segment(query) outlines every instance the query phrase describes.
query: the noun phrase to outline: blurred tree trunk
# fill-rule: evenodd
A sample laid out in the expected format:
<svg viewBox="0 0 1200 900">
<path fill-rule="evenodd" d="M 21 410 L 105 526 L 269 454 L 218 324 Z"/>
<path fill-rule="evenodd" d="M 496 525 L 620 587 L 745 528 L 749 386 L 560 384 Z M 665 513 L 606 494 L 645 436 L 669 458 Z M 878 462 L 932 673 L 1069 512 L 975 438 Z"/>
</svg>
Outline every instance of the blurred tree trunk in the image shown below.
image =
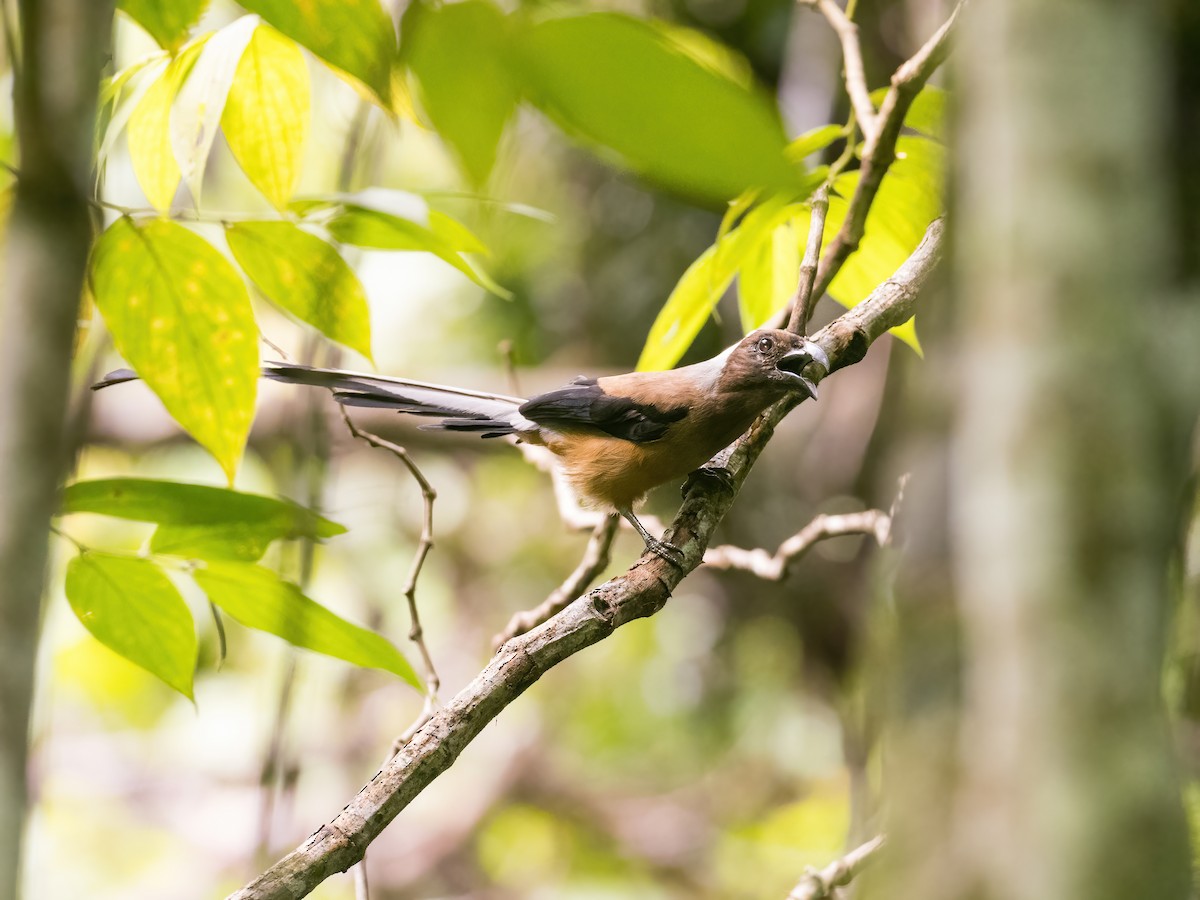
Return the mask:
<svg viewBox="0 0 1200 900">
<path fill-rule="evenodd" d="M 905 460 L 913 470 L 905 572 L 897 589 L 897 673 L 886 784 L 892 804 L 888 861 L 864 882 L 865 896 L 1025 900 L 1183 898 L 1190 892 L 1186 828 L 1160 690 L 1169 567 L 1187 473 L 1187 439 L 1194 420 L 1196 334 L 1181 338 L 1194 323 L 1169 280 L 1177 238 L 1164 192 L 1170 85 L 1165 19 L 1155 2 L 1101 4 L 1080 0 L 971 4 L 956 53 L 958 95 L 953 295 L 922 318 L 932 329 L 928 361 L 915 376 L 909 407 L 914 437 Z"/>
<path fill-rule="evenodd" d="M 47 524 L 56 506 L 58 483 L 67 461 L 64 432 L 72 347 L 91 232 L 88 209 L 92 141 L 100 70 L 106 57 L 113 12 L 112 0 L 24 0 L 19 4 L 21 61 L 14 91 L 21 168 L 3 247 L 3 284 L 0 290 L 0 900 L 17 896 L 21 835 L 25 813 L 27 737 L 39 619 L 47 555 Z"/>
</svg>

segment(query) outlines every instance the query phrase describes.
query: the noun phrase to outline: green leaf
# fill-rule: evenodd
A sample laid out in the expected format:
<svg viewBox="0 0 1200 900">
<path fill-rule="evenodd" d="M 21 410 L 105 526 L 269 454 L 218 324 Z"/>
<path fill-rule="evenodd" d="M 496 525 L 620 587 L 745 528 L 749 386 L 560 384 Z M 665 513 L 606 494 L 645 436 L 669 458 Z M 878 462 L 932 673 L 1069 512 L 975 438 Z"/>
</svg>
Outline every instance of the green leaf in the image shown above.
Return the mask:
<svg viewBox="0 0 1200 900">
<path fill-rule="evenodd" d="M 194 202 L 199 206 L 204 173 L 211 149 L 220 125 L 225 104 L 241 59 L 259 23 L 257 16 L 244 16 L 213 34 L 204 47 L 187 81 L 180 90 L 170 122 L 171 141 L 175 156 Z"/>
<path fill-rule="evenodd" d="M 272 571 L 259 566 L 235 562 L 210 561 L 192 574 L 211 601 L 243 625 L 276 635 L 294 645 L 347 661 L 359 666 L 386 670 L 399 676 L 419 690 L 422 683 L 408 662 L 392 644 L 378 634 L 348 622 L 306 596 L 293 584 L 282 580 Z"/>
<path fill-rule="evenodd" d="M 499 285 L 481 268 L 464 257 L 460 248 L 466 228 L 453 229 L 448 226 L 449 217 L 439 213 L 438 230 L 391 213 L 354 204 L 345 204 L 327 223 L 330 234 L 339 242 L 372 249 L 400 251 L 430 251 L 485 289 L 507 300 L 512 294 Z"/>
<path fill-rule="evenodd" d="M 508 18 L 497 8 L 484 0 L 468 0 L 436 6 L 421 2 L 414 15 L 407 16 L 403 52 L 410 68 L 419 82 L 421 106 L 440 135 L 454 149 L 471 180 L 477 185 L 485 183 L 494 164 L 499 140 L 519 98 L 519 88 L 514 79 L 509 50 L 512 40 Z"/>
<path fill-rule="evenodd" d="M 112 224 L 96 242 L 91 261 L 91 281 L 94 297 L 120 351 L 181 426 L 214 455 L 232 482 L 253 417 L 258 374 L 257 330 L 246 285 L 227 260 L 202 238 L 175 222 L 159 218 L 136 223 L 125 216 Z"/>
<path fill-rule="evenodd" d="M 520 43 L 530 99 L 567 131 L 610 150 L 630 169 L 687 194 L 724 201 L 751 187 L 807 190 L 812 180 L 784 157 L 786 142 L 773 101 L 761 90 L 749 89 L 697 62 L 651 25 L 620 14 L 596 13 L 547 20 L 533 26 Z"/>
<path fill-rule="evenodd" d="M 649 371 L 665 369 L 675 364 L 691 344 L 751 251 L 780 223 L 793 214 L 784 197 L 771 197 L 747 214 L 742 223 L 711 246 L 690 266 L 678 282 L 652 326 L 637 365 L 638 370 Z"/>
<path fill-rule="evenodd" d="M 86 629 L 103 644 L 154 675 L 189 699 L 193 699 L 193 675 L 196 661 L 197 645 L 191 613 L 176 588 L 157 566 L 148 560 L 88 552 L 71 560 L 67 568 L 65 590 L 70 606 Z"/>
<path fill-rule="evenodd" d="M 262 558 L 269 546 L 279 536 L 272 531 L 250 523 L 234 523 L 220 525 L 159 525 L 151 535 L 150 550 L 153 554 L 175 556 L 190 559 L 213 560 L 234 560 L 254 562 Z"/>
<path fill-rule="evenodd" d="M 379 0 L 238 0 L 241 6 L 259 15 L 278 30 L 371 90 L 385 108 L 391 106 L 391 71 L 396 52 L 395 28 Z"/>
<path fill-rule="evenodd" d="M 344 527 L 290 500 L 246 493 L 215 486 L 150 479 L 128 478 L 110 478 L 76 482 L 64 490 L 61 514 L 94 513 L 122 519 L 171 526 L 195 526 L 219 528 L 235 525 L 245 525 L 278 538 L 327 538 L 346 532 Z"/>
<path fill-rule="evenodd" d="M 299 177 L 309 122 L 311 100 L 308 70 L 302 53 L 295 43 L 268 26 L 260 25 L 255 31 L 237 67 L 221 119 L 221 126 L 233 155 L 250 180 L 277 209 L 285 209 Z"/>
<path fill-rule="evenodd" d="M 175 51 L 186 41 L 189 29 L 195 25 L 208 5 L 209 0 L 118 0 L 117 8 L 125 12 L 150 34 L 159 45 L 168 50 Z"/>
<path fill-rule="evenodd" d="M 147 89 L 131 113 L 128 126 L 128 140 L 131 163 L 138 182 L 151 205 L 162 212 L 170 208 L 181 177 L 181 173 L 172 146 L 170 122 L 173 103 L 179 91 L 191 72 L 209 35 L 204 35 L 187 45 Z"/>
<path fill-rule="evenodd" d="M 767 235 L 749 252 L 740 272 L 738 296 L 740 316 L 743 332 L 747 333 L 766 324 L 776 312 L 786 306 L 796 292 L 802 255 L 798 236 L 801 232 L 793 222 L 784 222 Z"/>
<path fill-rule="evenodd" d="M 946 90 L 927 84 L 914 99 L 904 119 L 904 126 L 941 141 L 945 140 L 946 114 L 948 95 Z M 888 92 L 888 88 L 881 88 L 871 93 L 872 102 L 878 107 Z"/>
<path fill-rule="evenodd" d="M 269 300 L 332 339 L 371 359 L 369 308 L 365 292 L 356 274 L 333 245 L 289 222 L 270 221 L 240 223 L 229 226 L 226 233 L 230 249 L 246 274 Z"/>
</svg>

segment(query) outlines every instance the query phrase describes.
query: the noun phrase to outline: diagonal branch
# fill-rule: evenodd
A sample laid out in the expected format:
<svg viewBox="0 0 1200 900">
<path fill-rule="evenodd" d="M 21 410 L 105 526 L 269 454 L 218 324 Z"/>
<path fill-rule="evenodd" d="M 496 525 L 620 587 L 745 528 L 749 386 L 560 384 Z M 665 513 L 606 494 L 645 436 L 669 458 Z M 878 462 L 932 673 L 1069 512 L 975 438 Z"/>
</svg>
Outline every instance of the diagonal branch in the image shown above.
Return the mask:
<svg viewBox="0 0 1200 900">
<path fill-rule="evenodd" d="M 429 720 L 332 820 L 320 826 L 305 842 L 232 896 L 229 900 L 295 900 L 308 894 L 324 879 L 353 865 L 382 830 L 477 737 L 486 725 L 552 667 L 577 652 L 608 637 L 617 627 L 660 611 L 684 576 L 701 564 L 708 543 L 779 422 L 799 402 L 799 398 L 775 404 L 736 444 L 723 462 L 729 479 L 695 479 L 665 538 L 683 551 L 682 568 L 654 556 L 644 556 L 626 573 L 582 595 L 549 621 L 503 645 L 484 670 Z M 932 222 L 922 243 L 899 270 L 863 302 L 823 329 L 814 338 L 830 356 L 832 371 L 859 361 L 875 338 L 911 317 L 916 296 L 941 257 L 943 220 Z"/>
</svg>

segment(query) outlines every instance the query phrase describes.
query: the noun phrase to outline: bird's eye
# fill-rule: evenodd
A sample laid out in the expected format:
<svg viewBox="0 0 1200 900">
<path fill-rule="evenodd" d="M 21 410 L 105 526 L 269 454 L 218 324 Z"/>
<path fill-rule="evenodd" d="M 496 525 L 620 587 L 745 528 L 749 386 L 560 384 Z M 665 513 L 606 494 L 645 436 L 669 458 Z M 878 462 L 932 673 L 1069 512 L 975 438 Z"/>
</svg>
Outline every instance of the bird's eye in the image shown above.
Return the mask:
<svg viewBox="0 0 1200 900">
<path fill-rule="evenodd" d="M 773 348 L 774 344 L 771 338 L 767 337 L 762 337 L 757 343 L 757 348 L 760 353 L 767 353 Z"/>
</svg>

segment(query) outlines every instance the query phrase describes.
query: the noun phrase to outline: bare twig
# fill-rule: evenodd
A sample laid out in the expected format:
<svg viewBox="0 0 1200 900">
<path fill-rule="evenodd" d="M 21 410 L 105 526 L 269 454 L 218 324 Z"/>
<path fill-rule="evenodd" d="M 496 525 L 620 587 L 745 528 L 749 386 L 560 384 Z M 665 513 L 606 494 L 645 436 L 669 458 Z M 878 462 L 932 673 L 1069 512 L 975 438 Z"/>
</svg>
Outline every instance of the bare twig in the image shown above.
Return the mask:
<svg viewBox="0 0 1200 900">
<path fill-rule="evenodd" d="M 409 608 L 411 627 L 408 637 L 417 647 L 422 659 L 426 685 L 425 706 L 416 726 L 408 730 L 415 733 L 431 715 L 436 705 L 440 680 L 425 641 L 416 598 L 416 587 L 425 561 L 434 544 L 433 533 L 433 509 L 437 493 L 422 471 L 405 448 L 356 426 L 344 407 L 339 404 L 338 408 L 349 431 L 356 438 L 363 440 L 371 446 L 388 452 L 399 458 L 421 490 L 423 501 L 422 528 L 417 548 L 402 590 Z M 402 745 L 411 738 L 408 731 L 396 741 Z"/>
<path fill-rule="evenodd" d="M 856 250 L 864 235 L 866 220 L 884 176 L 895 158 L 895 148 L 905 116 L 914 99 L 947 55 L 951 33 L 963 4 L 961 0 L 947 20 L 916 54 L 900 66 L 892 76 L 890 88 L 881 105 L 875 129 L 863 127 L 864 143 L 860 176 L 841 228 L 829 245 L 819 267 L 813 293 L 818 298 L 824 293 L 850 254 Z"/>
<path fill-rule="evenodd" d="M 804 256 L 799 271 L 798 286 L 791 305 L 791 315 L 787 327 L 789 331 L 803 336 L 807 336 L 807 327 L 813 303 L 813 287 L 819 262 L 821 248 L 829 204 L 830 181 L 828 180 L 814 194 L 811 201 L 810 227 Z"/>
<path fill-rule="evenodd" d="M 900 477 L 896 496 L 888 512 L 876 509 L 844 514 L 819 514 L 800 530 L 781 544 L 773 555 L 761 548 L 746 549 L 730 545 L 723 545 L 708 549 L 704 556 L 704 564 L 714 569 L 747 571 L 763 579 L 778 581 L 786 576 L 791 564 L 820 541 L 835 537 L 859 534 L 872 536 L 880 547 L 887 546 L 891 541 L 895 516 L 901 502 L 908 475 Z"/>
<path fill-rule="evenodd" d="M 809 869 L 788 896 L 786 900 L 826 900 L 833 897 L 836 888 L 848 884 L 874 857 L 885 844 L 885 835 L 879 835 L 855 849 L 842 858 L 819 870 Z"/>
<path fill-rule="evenodd" d="M 728 479 L 695 479 L 665 538 L 682 551 L 678 564 L 647 554 L 626 573 L 581 596 L 547 622 L 505 644 L 478 675 L 426 723 L 400 751 L 328 822 L 320 827 L 301 845 L 236 893 L 229 900 L 295 900 L 306 895 L 326 878 L 353 865 L 377 836 L 433 779 L 450 767 L 487 724 L 552 667 L 572 655 L 608 637 L 616 628 L 659 611 L 685 576 L 701 564 L 705 548 L 780 421 L 802 398 L 778 403 L 757 420 L 723 461 Z M 940 218 L 930 225 L 924 240 L 900 269 L 865 300 L 813 336 L 830 357 L 833 371 L 861 360 L 870 344 L 889 329 L 911 317 L 916 296 L 941 257 L 943 224 Z"/>
<path fill-rule="evenodd" d="M 514 614 L 504 629 L 493 638 L 493 647 L 497 649 L 512 638 L 525 633 L 546 621 L 561 610 L 572 600 L 579 596 L 609 564 L 611 546 L 621 519 L 615 512 L 606 516 L 597 523 L 577 568 L 537 607 Z"/>
<path fill-rule="evenodd" d="M 841 44 L 844 58 L 844 80 L 852 106 L 865 135 L 869 136 L 875 131 L 877 114 L 867 86 L 863 61 L 857 26 L 845 12 L 832 0 L 798 0 L 803 5 L 810 6 L 822 14 L 835 32 Z"/>
<path fill-rule="evenodd" d="M 718 570 L 745 570 L 765 580 L 780 581 L 787 575 L 790 565 L 821 540 L 848 535 L 872 535 L 881 546 L 886 541 L 890 530 L 891 520 L 887 513 L 877 508 L 853 513 L 835 515 L 821 514 L 812 519 L 805 527 L 782 543 L 773 555 L 761 548 L 748 549 L 729 545 L 724 545 L 709 549 L 704 556 L 704 564 Z"/>
</svg>

